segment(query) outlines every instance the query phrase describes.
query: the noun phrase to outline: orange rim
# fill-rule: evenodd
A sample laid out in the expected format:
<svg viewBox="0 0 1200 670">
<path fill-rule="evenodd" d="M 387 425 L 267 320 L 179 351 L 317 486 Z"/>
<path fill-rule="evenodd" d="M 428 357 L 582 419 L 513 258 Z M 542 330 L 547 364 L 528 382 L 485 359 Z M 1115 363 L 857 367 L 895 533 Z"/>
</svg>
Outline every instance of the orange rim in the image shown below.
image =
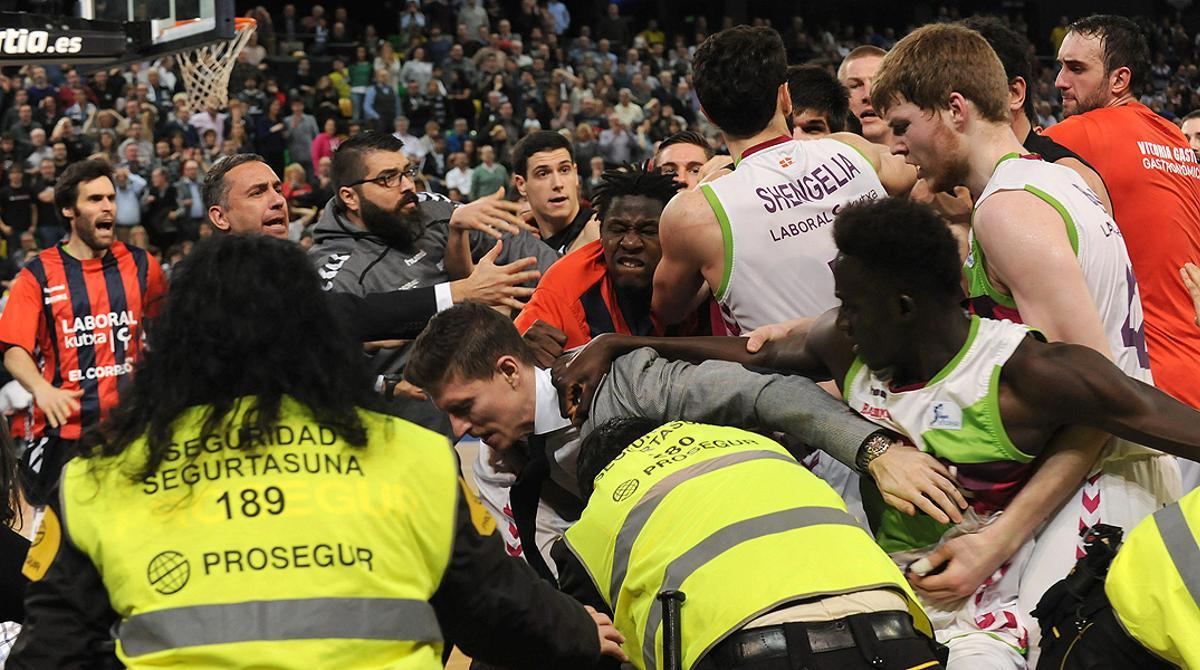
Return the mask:
<svg viewBox="0 0 1200 670">
<path fill-rule="evenodd" d="M 245 17 L 236 17 L 234 21 L 235 23 L 235 30 L 239 31 L 248 28 L 256 28 L 256 19 Z M 193 19 L 177 21 L 176 22 L 174 27 L 178 28 L 184 26 L 196 23 L 203 19 L 196 18 L 198 19 Z"/>
</svg>

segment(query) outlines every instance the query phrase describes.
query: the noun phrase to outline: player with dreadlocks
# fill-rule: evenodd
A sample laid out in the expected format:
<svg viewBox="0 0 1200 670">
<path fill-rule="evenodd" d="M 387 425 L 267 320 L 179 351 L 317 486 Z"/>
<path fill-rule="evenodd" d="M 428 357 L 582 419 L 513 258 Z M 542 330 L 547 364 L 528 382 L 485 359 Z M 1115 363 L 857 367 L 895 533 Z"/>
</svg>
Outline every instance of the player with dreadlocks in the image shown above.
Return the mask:
<svg viewBox="0 0 1200 670">
<path fill-rule="evenodd" d="M 522 334 L 540 320 L 566 334 L 565 349 L 581 346 L 597 335 L 608 332 L 628 334 L 672 334 L 680 330 L 694 333 L 698 323 L 707 328 L 707 319 L 691 319 L 669 330 L 651 315 L 650 304 L 654 273 L 661 257 L 658 229 L 659 216 L 681 185 L 671 176 L 634 167 L 606 171 L 593 199 L 601 220 L 600 239 L 585 246 L 556 263 L 543 277 L 529 302 L 515 321 Z M 705 304 L 702 314 L 708 314 Z"/>
</svg>

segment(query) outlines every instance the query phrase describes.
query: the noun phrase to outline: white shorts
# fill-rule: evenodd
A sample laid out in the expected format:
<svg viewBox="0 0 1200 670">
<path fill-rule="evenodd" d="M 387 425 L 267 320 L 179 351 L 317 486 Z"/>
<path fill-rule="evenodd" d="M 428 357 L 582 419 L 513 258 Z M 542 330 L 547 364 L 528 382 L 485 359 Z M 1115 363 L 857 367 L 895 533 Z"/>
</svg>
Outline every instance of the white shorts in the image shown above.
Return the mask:
<svg viewBox="0 0 1200 670">
<path fill-rule="evenodd" d="M 1180 475 L 1175 458 L 1138 447 L 1128 449 L 1122 444 L 1113 444 L 1108 448 L 1100 470 L 1093 473 L 1036 536 L 1036 547 L 1020 585 L 1019 607 L 1022 612 L 1030 613 L 1048 589 L 1066 576 L 1083 554 L 1080 530 L 1101 523 L 1121 527 L 1127 535 L 1142 519 L 1180 497 Z M 1030 665 L 1034 667 L 1039 653 L 1040 629 L 1032 625 L 1030 632 Z"/>
<path fill-rule="evenodd" d="M 1028 613 L 1018 606 L 1018 595 L 1022 578 L 1034 549 L 1035 541 L 1031 540 L 957 608 L 943 608 L 922 599 L 923 604 L 934 628 L 936 640 L 950 648 L 947 670 L 1024 670 L 1026 663 L 1024 654 L 1028 646 L 1029 632 L 1033 625 Z"/>
</svg>

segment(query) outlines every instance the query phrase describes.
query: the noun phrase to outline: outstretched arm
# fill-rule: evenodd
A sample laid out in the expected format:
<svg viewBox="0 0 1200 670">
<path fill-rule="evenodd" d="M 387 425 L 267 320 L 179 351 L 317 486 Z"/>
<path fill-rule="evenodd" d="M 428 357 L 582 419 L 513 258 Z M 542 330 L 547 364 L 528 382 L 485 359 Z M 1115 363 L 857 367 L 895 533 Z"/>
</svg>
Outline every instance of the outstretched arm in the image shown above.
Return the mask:
<svg viewBox="0 0 1200 670">
<path fill-rule="evenodd" d="M 1117 367 L 1089 348 L 1066 344 L 1032 345 L 1026 343 L 1017 351 L 1028 350 L 1005 366 L 1005 371 L 1022 404 L 1046 413 L 1062 425 L 1086 425 L 1098 428 L 1135 443 L 1161 450 L 1191 460 L 1200 461 L 1200 412 L 1172 398 L 1160 390 L 1126 375 Z M 1008 368 L 1017 363 L 1011 374 Z"/>
<path fill-rule="evenodd" d="M 881 183 L 889 196 L 903 196 L 909 193 L 917 181 L 917 171 L 915 166 L 907 164 L 903 158 L 892 154 L 888 146 L 873 143 L 858 135 L 851 133 L 844 132 L 832 134 L 828 137 L 849 145 L 863 155 L 873 166 Z"/>
<path fill-rule="evenodd" d="M 654 275 L 652 305 L 653 312 L 664 322 L 670 324 L 678 323 L 696 310 L 701 302 L 706 278 L 723 272 L 724 256 L 724 244 L 719 224 L 702 191 L 691 191 L 678 195 L 670 201 L 660 217 L 659 232 L 662 256 Z"/>
</svg>

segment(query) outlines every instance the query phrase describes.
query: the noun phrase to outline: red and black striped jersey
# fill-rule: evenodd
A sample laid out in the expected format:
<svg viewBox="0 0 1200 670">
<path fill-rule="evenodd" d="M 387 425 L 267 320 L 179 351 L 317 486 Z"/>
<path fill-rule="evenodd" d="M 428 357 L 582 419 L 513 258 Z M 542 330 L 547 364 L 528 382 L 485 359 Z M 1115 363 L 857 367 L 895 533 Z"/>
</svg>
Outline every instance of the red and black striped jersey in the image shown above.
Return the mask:
<svg viewBox="0 0 1200 670">
<path fill-rule="evenodd" d="M 46 435 L 67 439 L 78 439 L 83 428 L 95 425 L 119 400 L 122 377 L 132 371 L 143 337 L 143 319 L 153 314 L 167 287 L 163 270 L 146 251 L 116 242 L 101 258 L 79 260 L 68 254 L 61 244 L 44 251 L 26 265 L 14 281 L 6 305 L 0 317 L 0 348 L 21 347 L 39 361 L 44 378 L 59 389 L 82 391 L 79 411 L 65 426 L 51 428 L 39 408 L 34 413 L 34 437 Z"/>
</svg>

